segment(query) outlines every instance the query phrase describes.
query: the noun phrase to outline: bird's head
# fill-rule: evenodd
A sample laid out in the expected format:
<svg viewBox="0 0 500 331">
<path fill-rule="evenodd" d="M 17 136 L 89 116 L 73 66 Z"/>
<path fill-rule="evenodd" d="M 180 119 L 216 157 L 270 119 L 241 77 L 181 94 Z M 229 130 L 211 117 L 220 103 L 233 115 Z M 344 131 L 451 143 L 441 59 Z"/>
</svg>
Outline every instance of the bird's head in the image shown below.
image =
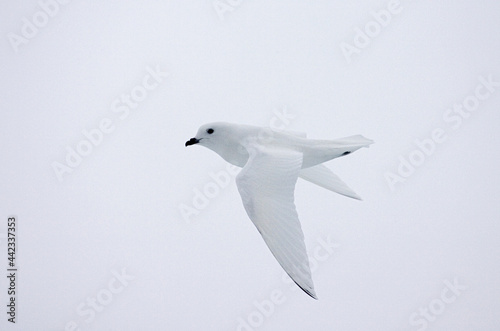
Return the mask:
<svg viewBox="0 0 500 331">
<path fill-rule="evenodd" d="M 215 146 L 221 145 L 225 143 L 231 136 L 230 124 L 219 122 L 213 123 L 206 124 L 200 127 L 195 137 L 192 138 L 185 143 L 185 147 L 192 145 L 198 144 L 212 149 Z"/>
<path fill-rule="evenodd" d="M 244 126 L 222 122 L 208 123 L 200 127 L 195 137 L 188 140 L 185 144 L 185 146 L 200 145 L 210 149 L 218 154 L 230 163 L 239 165 L 240 166 L 244 165 L 248 157 L 246 150 L 241 145 L 247 131 Z"/>
</svg>

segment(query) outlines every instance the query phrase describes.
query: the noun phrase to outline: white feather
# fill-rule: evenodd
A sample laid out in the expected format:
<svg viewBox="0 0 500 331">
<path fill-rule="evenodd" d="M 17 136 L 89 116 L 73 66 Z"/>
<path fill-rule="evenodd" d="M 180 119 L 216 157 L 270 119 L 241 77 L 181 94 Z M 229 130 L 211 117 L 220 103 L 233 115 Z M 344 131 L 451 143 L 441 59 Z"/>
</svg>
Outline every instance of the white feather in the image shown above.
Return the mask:
<svg viewBox="0 0 500 331">
<path fill-rule="evenodd" d="M 315 292 L 304 241 L 304 237 L 294 203 L 294 189 L 302 163 L 302 153 L 293 151 L 277 150 L 255 144 L 248 146 L 249 154 L 248 162 L 236 178 L 236 183 L 242 199 L 246 212 L 259 231 L 270 250 L 283 268 L 296 284 L 312 297 L 317 298 Z"/>
<path fill-rule="evenodd" d="M 312 297 L 316 298 L 303 235 L 294 202 L 294 191 L 296 182 L 299 177 L 330 190 L 360 200 L 358 195 L 326 167 L 322 163 L 351 153 L 361 148 L 370 145 L 372 141 L 359 135 L 333 140 L 321 140 L 307 139 L 304 133 L 281 131 L 246 125 L 239 125 L 220 122 L 204 125 L 199 128 L 197 135 L 186 142 L 186 146 L 198 144 L 214 151 L 228 162 L 243 168 L 236 178 L 236 183 L 244 205 L 246 212 L 261 234 L 265 242 L 279 263 L 296 284 Z"/>
<path fill-rule="evenodd" d="M 336 175 L 328 168 L 322 164 L 319 165 L 303 169 L 299 172 L 299 177 L 310 182 L 329 190 L 354 199 L 362 200 L 360 196 L 358 195 L 350 188 Z"/>
</svg>

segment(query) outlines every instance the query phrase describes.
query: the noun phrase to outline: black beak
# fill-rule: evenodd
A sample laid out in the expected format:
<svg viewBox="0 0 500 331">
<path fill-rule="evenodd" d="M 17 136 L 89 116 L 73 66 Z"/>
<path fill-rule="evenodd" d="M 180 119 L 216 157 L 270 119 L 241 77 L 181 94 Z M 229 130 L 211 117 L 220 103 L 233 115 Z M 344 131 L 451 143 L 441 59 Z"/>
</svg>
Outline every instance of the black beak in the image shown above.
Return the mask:
<svg viewBox="0 0 500 331">
<path fill-rule="evenodd" d="M 193 145 L 199 143 L 199 139 L 193 138 L 192 138 L 186 142 L 185 145 L 186 147 L 190 145 Z"/>
</svg>

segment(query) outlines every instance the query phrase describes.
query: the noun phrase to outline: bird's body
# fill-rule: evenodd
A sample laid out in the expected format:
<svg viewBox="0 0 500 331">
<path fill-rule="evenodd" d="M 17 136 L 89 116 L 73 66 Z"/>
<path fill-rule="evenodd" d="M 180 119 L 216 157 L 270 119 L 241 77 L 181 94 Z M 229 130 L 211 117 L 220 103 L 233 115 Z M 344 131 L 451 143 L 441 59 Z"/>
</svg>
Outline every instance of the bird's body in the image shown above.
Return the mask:
<svg viewBox="0 0 500 331">
<path fill-rule="evenodd" d="M 354 136 L 336 140 L 322 140 L 306 139 L 305 134 L 286 131 L 279 131 L 268 128 L 246 125 L 237 125 L 225 123 L 211 123 L 200 128 L 199 133 L 203 132 L 205 127 L 213 127 L 220 126 L 218 133 L 223 127 L 223 139 L 220 139 L 217 144 L 207 142 L 201 144 L 215 152 L 228 162 L 237 166 L 242 167 L 246 164 L 249 156 L 248 151 L 248 146 L 254 143 L 279 150 L 280 149 L 299 152 L 303 154 L 303 159 L 302 168 L 307 168 L 327 161 L 343 155 L 347 152 L 348 154 L 373 142 L 361 136 Z"/>
<path fill-rule="evenodd" d="M 307 139 L 305 134 L 275 130 L 254 126 L 232 124 L 220 122 L 205 125 L 200 128 L 196 137 L 186 142 L 186 146 L 199 144 L 213 150 L 229 163 L 243 168 L 235 179 L 246 211 L 271 251 L 283 268 L 297 284 L 301 288 L 312 297 L 316 299 L 302 232 L 294 203 L 294 188 L 298 177 L 302 178 L 330 190 L 353 198 L 360 199 L 354 192 L 326 167 L 322 163 L 335 158 L 349 154 L 360 148 L 368 146 L 372 141 L 359 135 L 335 140 L 319 140 Z"/>
</svg>

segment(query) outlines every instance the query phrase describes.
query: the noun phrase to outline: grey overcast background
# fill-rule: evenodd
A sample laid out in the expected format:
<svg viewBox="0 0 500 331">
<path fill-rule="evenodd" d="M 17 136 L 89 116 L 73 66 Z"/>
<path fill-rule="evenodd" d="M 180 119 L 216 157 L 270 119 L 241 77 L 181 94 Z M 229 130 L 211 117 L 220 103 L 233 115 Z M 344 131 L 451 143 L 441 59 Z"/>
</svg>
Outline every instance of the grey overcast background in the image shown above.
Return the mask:
<svg viewBox="0 0 500 331">
<path fill-rule="evenodd" d="M 7 217 L 17 216 L 17 235 L 16 324 L 7 321 L 8 281 L 4 275 L 0 281 L 0 330 L 500 330 L 500 307 L 500 184 L 500 4 L 493 0 L 402 1 L 262 1 L 258 0 L 182 1 L 2 1 L 0 23 L 1 88 L 0 157 L 0 275 L 7 274 Z M 184 148 L 184 142 L 195 134 L 199 126 L 214 120 L 278 127 L 308 133 L 310 138 L 332 139 L 359 133 L 376 141 L 372 147 L 326 164 L 365 199 L 360 203 L 299 180 L 295 199 L 311 261 L 318 302 L 291 285 L 244 211 L 234 181 L 234 173 L 218 155 L 201 147 Z"/>
</svg>

